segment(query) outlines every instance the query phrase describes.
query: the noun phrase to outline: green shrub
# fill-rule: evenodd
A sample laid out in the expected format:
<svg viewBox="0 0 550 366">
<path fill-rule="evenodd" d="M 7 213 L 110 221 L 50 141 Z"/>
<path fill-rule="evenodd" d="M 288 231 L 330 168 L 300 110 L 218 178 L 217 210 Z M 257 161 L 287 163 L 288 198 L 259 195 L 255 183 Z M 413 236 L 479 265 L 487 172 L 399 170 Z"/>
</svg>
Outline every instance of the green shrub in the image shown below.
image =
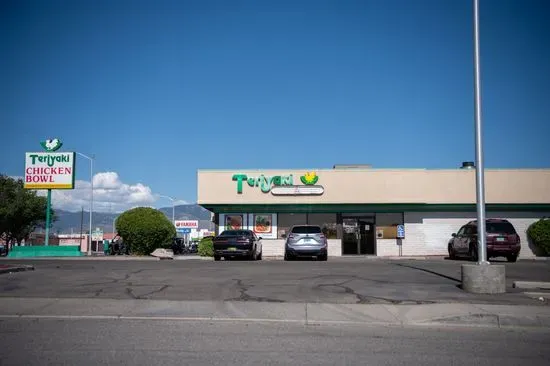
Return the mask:
<svg viewBox="0 0 550 366">
<path fill-rule="evenodd" d="M 198 253 L 200 256 L 207 257 L 213 257 L 214 253 L 212 237 L 205 237 L 199 242 L 198 249 Z"/>
<path fill-rule="evenodd" d="M 175 227 L 163 213 L 156 209 L 144 207 L 139 207 L 127 211 L 120 215 L 116 221 L 116 228 L 118 233 L 129 247 L 132 254 L 143 255 L 148 255 L 156 249 L 160 247 L 169 248 L 173 239 L 176 235 Z"/>
<path fill-rule="evenodd" d="M 550 255 L 550 219 L 544 218 L 530 225 L 527 231 L 528 236 L 532 241 L 534 245 L 547 255 Z"/>
</svg>

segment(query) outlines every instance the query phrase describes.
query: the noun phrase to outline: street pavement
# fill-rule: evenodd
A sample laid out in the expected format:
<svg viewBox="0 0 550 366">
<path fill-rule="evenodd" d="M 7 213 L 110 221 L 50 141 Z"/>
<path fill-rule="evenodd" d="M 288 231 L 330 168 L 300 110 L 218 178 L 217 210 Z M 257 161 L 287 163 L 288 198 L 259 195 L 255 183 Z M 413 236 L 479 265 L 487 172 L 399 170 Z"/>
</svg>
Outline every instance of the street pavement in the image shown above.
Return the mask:
<svg viewBox="0 0 550 366">
<path fill-rule="evenodd" d="M 217 365 L 285 365 L 289 364 L 334 365 L 358 364 L 411 365 L 471 364 L 480 365 L 546 365 L 550 356 L 550 308 L 544 290 L 541 296 L 530 297 L 514 285 L 517 281 L 550 282 L 550 262 L 522 261 L 506 265 L 508 293 L 496 295 L 469 294 L 460 289 L 461 261 L 430 260 L 343 258 L 331 259 L 327 262 L 309 261 L 286 262 L 278 260 L 256 261 L 160 260 L 109 258 L 90 259 L 0 260 L 1 266 L 26 265 L 34 271 L 8 272 L 0 276 L 0 365 L 107 364 L 150 365 L 154 364 Z"/>
<path fill-rule="evenodd" d="M 498 295 L 484 295 L 465 293 L 460 286 L 462 261 L 434 260 L 393 260 L 354 258 L 332 258 L 327 262 L 308 261 L 286 262 L 280 260 L 249 262 L 245 261 L 165 260 L 35 260 L 16 261 L 0 260 L 1 264 L 25 264 L 34 266 L 34 271 L 6 274 L 0 275 L 0 297 L 79 298 L 176 300 L 181 301 L 249 301 L 270 302 L 364 304 L 412 304 L 457 303 L 515 305 L 547 305 L 547 300 L 526 296 L 523 289 L 512 287 L 515 281 L 550 281 L 550 261 L 520 261 L 516 263 L 505 263 L 507 279 L 507 293 Z"/>
<path fill-rule="evenodd" d="M 160 320 L 57 319 L 5 319 L 0 322 L 0 365 L 111 365 L 115 364 L 132 365 L 356 365 L 497 365 L 501 366 L 516 365 L 547 365 L 550 358 L 550 333 L 548 329 L 530 330 L 497 330 L 473 328 L 402 328 L 343 325 L 323 326 L 307 326 L 290 323 L 189 322 Z"/>
</svg>

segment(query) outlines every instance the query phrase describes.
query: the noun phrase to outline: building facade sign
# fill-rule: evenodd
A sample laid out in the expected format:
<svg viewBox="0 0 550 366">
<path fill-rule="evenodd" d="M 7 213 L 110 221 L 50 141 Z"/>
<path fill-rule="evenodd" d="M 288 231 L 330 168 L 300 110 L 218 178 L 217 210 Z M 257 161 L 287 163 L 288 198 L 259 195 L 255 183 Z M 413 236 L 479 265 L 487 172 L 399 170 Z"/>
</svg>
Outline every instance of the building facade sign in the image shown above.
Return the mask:
<svg viewBox="0 0 550 366">
<path fill-rule="evenodd" d="M 294 178 L 293 174 L 285 175 L 266 176 L 262 174 L 258 176 L 250 176 L 246 174 L 234 174 L 231 179 L 237 183 L 237 193 L 242 195 L 244 183 L 251 187 L 258 187 L 262 192 L 267 193 L 271 192 L 274 195 L 321 195 L 324 191 L 324 187 L 316 185 L 320 177 L 314 172 L 307 172 L 302 176 L 300 176 L 300 180 L 303 185 L 294 185 Z"/>
</svg>

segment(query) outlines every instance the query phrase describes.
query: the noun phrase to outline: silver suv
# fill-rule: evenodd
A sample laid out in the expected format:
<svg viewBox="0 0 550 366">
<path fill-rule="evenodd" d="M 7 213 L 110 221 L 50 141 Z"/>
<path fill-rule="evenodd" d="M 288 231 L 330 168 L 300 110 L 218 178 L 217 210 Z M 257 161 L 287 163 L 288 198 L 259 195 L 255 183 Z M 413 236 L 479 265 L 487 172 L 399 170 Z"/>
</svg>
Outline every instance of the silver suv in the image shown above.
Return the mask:
<svg viewBox="0 0 550 366">
<path fill-rule="evenodd" d="M 316 257 L 318 260 L 327 261 L 327 250 L 328 244 L 327 239 L 322 232 L 321 227 L 313 225 L 297 225 L 292 227 L 286 239 L 284 260 L 291 260 L 300 257 Z"/>
</svg>

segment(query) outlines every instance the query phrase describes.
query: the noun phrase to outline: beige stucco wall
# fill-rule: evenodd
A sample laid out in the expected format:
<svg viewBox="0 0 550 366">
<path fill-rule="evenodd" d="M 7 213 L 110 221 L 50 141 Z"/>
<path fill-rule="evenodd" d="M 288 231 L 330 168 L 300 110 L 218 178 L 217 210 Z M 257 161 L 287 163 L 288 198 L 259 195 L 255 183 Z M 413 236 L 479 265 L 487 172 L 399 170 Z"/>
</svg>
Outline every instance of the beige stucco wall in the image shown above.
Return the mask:
<svg viewBox="0 0 550 366">
<path fill-rule="evenodd" d="M 421 169 L 401 170 L 356 169 L 348 170 L 315 170 L 319 178 L 318 185 L 324 186 L 324 194 L 317 196 L 275 196 L 270 193 L 264 193 L 257 187 L 251 187 L 243 181 L 243 194 L 237 194 L 237 182 L 232 180 L 233 174 L 245 174 L 256 177 L 262 174 L 266 176 L 285 175 L 294 174 L 294 184 L 300 184 L 300 178 L 307 170 L 208 171 L 210 170 L 198 170 L 198 204 L 342 204 L 365 203 L 372 204 L 411 203 L 446 204 L 461 204 L 476 203 L 475 186 L 475 171 L 458 169 L 450 170 L 425 170 Z M 526 170 L 486 170 L 485 176 L 486 188 L 486 203 L 503 203 L 513 204 L 550 203 L 550 169 Z"/>
</svg>

